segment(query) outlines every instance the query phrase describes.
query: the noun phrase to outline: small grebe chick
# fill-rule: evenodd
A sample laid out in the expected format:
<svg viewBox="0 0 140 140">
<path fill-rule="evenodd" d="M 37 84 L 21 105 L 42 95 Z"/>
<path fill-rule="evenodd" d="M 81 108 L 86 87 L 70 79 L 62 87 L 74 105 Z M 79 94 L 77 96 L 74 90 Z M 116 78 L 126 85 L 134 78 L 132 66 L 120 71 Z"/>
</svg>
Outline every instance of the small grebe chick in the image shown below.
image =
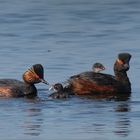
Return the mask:
<svg viewBox="0 0 140 140">
<path fill-rule="evenodd" d="M 57 83 L 53 85 L 52 85 L 50 89 L 53 89 L 55 92 L 48 96 L 49 98 L 56 99 L 64 99 L 69 97 L 69 95 L 67 91 L 66 92 L 61 83 Z"/>
<path fill-rule="evenodd" d="M 104 70 L 105 70 L 105 66 L 104 68 L 103 64 L 99 63 L 95 63 L 92 67 L 93 72 L 98 73 L 99 73 Z"/>
</svg>

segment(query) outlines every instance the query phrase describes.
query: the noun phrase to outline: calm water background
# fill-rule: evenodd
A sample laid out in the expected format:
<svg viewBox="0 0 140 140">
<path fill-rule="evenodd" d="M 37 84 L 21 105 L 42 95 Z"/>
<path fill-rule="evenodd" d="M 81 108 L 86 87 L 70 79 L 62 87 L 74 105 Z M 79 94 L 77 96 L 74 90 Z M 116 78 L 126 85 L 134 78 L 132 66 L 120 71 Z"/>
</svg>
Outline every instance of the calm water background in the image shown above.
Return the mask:
<svg viewBox="0 0 140 140">
<path fill-rule="evenodd" d="M 33 100 L 25 99 L 0 99 L 0 140 L 47 140 L 119 140 L 139 140 L 140 120 L 140 99 L 139 88 L 140 52 L 140 0 L 53 0 L 0 0 L 0 70 L 1 68 L 0 77 L 3 78 L 13 78 L 22 80 L 22 73 L 33 64 L 40 63 L 44 65 L 45 71 L 45 77 L 50 83 L 61 82 L 65 81 L 70 76 L 77 73 L 91 69 L 92 64 L 95 62 L 102 62 L 107 68 L 106 73 L 113 74 L 113 64 L 119 52 L 127 52 L 132 53 L 131 68 L 128 74 L 132 83 L 132 95 L 129 100 L 124 101 L 93 100 L 84 98 L 74 97 L 67 100 L 48 100 L 47 97 L 49 93 L 48 87 L 42 84 L 37 85 L 39 98 Z"/>
</svg>

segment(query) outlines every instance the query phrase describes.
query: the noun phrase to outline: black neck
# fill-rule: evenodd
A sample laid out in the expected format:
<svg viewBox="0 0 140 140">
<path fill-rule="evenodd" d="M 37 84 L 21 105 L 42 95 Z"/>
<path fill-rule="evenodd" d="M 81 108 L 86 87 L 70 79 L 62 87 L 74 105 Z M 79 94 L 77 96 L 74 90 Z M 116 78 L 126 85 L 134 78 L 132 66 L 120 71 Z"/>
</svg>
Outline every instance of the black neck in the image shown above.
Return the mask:
<svg viewBox="0 0 140 140">
<path fill-rule="evenodd" d="M 34 84 L 31 84 L 25 83 L 25 96 L 29 97 L 27 96 L 31 97 L 30 96 L 32 97 L 37 96 L 37 90 Z"/>
<path fill-rule="evenodd" d="M 130 82 L 126 72 L 121 72 L 115 71 L 115 75 L 116 79 L 126 85 L 130 85 Z"/>
<path fill-rule="evenodd" d="M 127 75 L 127 72 L 125 71 L 120 71 L 114 70 L 116 80 L 117 80 L 124 85 L 124 86 L 129 93 L 131 90 L 131 84 Z"/>
</svg>

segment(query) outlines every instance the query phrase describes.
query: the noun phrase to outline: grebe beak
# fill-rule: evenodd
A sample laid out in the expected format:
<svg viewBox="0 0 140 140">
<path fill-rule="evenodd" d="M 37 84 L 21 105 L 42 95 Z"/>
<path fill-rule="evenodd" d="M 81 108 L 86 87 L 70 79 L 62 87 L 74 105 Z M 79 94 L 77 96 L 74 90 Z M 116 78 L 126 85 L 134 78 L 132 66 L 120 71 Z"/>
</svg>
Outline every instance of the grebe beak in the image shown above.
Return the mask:
<svg viewBox="0 0 140 140">
<path fill-rule="evenodd" d="M 52 86 L 49 88 L 49 91 L 54 90 L 54 85 L 50 85 Z"/>
<path fill-rule="evenodd" d="M 49 85 L 49 83 L 45 80 L 41 78 L 35 73 L 33 69 L 27 69 L 34 74 L 36 78 L 38 78 L 40 81 L 41 82 L 47 85 Z"/>
<path fill-rule="evenodd" d="M 42 79 L 40 79 L 41 82 L 47 85 L 49 85 L 49 84 L 46 80 Z"/>
<path fill-rule="evenodd" d="M 104 70 L 106 70 L 106 67 L 101 68 Z"/>
<path fill-rule="evenodd" d="M 54 87 L 54 85 L 51 85 L 51 87 L 49 89 L 50 92 L 51 90 L 55 92 L 57 91 Z"/>
</svg>

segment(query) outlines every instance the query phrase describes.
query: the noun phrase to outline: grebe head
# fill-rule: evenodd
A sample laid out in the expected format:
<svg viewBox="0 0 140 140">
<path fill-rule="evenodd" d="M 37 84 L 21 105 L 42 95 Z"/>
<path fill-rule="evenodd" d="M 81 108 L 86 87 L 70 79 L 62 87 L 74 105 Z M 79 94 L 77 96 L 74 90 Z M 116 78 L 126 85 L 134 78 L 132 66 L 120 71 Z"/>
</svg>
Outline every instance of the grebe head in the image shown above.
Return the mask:
<svg viewBox="0 0 140 140">
<path fill-rule="evenodd" d="M 126 53 L 121 53 L 119 54 L 118 55 L 118 59 L 119 59 L 126 63 L 130 63 L 129 62 L 132 56 L 130 55 L 132 54 Z"/>
<path fill-rule="evenodd" d="M 63 88 L 62 84 L 58 83 L 54 85 L 54 89 L 57 91 L 62 91 L 63 89 Z"/>
<path fill-rule="evenodd" d="M 105 68 L 103 65 L 104 64 L 99 63 L 95 63 L 92 68 L 94 72 L 98 73 L 106 69 Z"/>
<path fill-rule="evenodd" d="M 53 85 L 52 85 L 49 90 L 54 90 L 56 92 L 62 91 L 63 89 L 63 87 L 61 83 L 57 83 Z"/>
<path fill-rule="evenodd" d="M 131 54 L 127 53 L 120 53 L 119 55 L 118 53 L 118 58 L 115 63 L 115 70 L 122 71 L 128 71 L 130 67 L 129 64 L 131 58 Z"/>
<path fill-rule="evenodd" d="M 23 79 L 26 83 L 31 84 L 40 83 L 41 82 L 46 84 L 50 84 L 48 82 L 44 80 L 44 70 L 42 65 L 40 64 L 36 64 L 34 65 L 26 71 L 23 75 Z"/>
</svg>

